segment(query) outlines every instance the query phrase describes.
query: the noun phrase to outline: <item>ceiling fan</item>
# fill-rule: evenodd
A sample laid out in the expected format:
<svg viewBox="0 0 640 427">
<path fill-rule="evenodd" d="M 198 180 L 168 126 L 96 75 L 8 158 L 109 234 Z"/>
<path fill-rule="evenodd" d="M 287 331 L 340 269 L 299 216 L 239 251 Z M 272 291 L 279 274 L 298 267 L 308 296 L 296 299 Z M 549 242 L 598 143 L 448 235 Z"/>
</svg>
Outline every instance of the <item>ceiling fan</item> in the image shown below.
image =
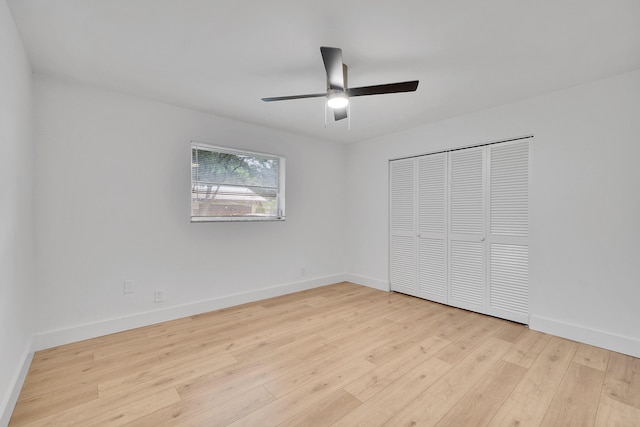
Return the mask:
<svg viewBox="0 0 640 427">
<path fill-rule="evenodd" d="M 322 46 L 320 49 L 324 64 L 327 76 L 327 91 L 323 93 L 262 98 L 266 102 L 299 99 L 321 97 L 327 97 L 327 106 L 334 110 L 334 117 L 336 121 L 347 118 L 347 108 L 350 97 L 374 95 L 404 92 L 411 92 L 416 90 L 419 82 L 418 80 L 352 88 L 348 88 L 348 69 L 347 65 L 343 63 L 342 54 L 342 50 L 339 48 Z"/>
</svg>

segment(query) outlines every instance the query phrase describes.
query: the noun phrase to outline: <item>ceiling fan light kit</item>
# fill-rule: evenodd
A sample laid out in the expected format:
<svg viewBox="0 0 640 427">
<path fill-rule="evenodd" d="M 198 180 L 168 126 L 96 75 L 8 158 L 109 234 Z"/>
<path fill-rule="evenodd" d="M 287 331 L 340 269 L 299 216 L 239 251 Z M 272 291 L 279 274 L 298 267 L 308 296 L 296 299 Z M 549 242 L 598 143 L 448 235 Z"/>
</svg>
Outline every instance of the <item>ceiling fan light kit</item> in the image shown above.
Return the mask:
<svg viewBox="0 0 640 427">
<path fill-rule="evenodd" d="M 266 102 L 321 97 L 327 97 L 326 105 L 334 111 L 334 118 L 336 121 L 344 119 L 348 117 L 347 108 L 349 104 L 349 97 L 374 95 L 415 91 L 418 86 L 419 80 L 396 83 L 385 84 L 354 88 L 349 88 L 347 82 L 348 67 L 343 63 L 342 56 L 342 50 L 334 47 L 323 47 L 320 48 L 327 76 L 327 91 L 322 93 L 263 98 L 261 99 Z"/>
<path fill-rule="evenodd" d="M 327 106 L 333 109 L 343 108 L 347 106 L 349 102 L 347 95 L 343 92 L 332 92 L 327 95 Z"/>
</svg>

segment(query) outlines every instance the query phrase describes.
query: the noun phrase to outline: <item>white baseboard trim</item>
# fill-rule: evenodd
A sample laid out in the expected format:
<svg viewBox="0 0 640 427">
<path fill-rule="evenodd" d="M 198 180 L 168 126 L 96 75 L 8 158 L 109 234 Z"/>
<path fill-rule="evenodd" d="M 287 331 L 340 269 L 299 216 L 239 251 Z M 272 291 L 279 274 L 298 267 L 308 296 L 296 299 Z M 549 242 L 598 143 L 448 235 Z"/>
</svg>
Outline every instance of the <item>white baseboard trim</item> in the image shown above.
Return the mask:
<svg viewBox="0 0 640 427">
<path fill-rule="evenodd" d="M 36 351 L 83 340 L 172 320 L 264 299 L 315 288 L 340 282 L 347 281 L 345 273 L 320 277 L 297 282 L 262 288 L 256 290 L 234 294 L 188 304 L 164 308 L 164 309 L 130 315 L 58 330 L 47 331 L 38 333 L 34 336 L 32 350 Z"/>
<path fill-rule="evenodd" d="M 529 327 L 534 330 L 550 334 L 603 348 L 635 357 L 640 357 L 640 340 L 599 330 L 586 328 L 581 326 L 539 316 L 531 315 Z"/>
<path fill-rule="evenodd" d="M 32 361 L 34 353 L 31 350 L 32 344 L 31 340 L 26 347 L 23 355 L 21 359 L 20 368 L 16 373 L 13 378 L 6 396 L 2 402 L 0 402 L 0 426 L 5 427 L 8 425 L 26 377 Z"/>
<path fill-rule="evenodd" d="M 345 273 L 346 281 L 360 285 L 365 286 L 376 289 L 389 292 L 390 290 L 389 282 L 360 275 L 349 273 Z"/>
</svg>

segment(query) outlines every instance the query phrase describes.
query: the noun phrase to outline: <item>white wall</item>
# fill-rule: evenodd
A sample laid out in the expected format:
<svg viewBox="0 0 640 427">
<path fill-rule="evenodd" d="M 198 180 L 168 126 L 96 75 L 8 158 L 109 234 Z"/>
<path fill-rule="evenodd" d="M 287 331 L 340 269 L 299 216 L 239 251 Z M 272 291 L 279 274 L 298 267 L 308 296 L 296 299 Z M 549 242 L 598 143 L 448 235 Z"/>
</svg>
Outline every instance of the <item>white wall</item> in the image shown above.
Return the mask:
<svg viewBox="0 0 640 427">
<path fill-rule="evenodd" d="M 346 146 L 315 140 L 143 99 L 66 83 L 36 75 L 36 172 L 35 203 L 37 284 L 36 349 L 278 294 L 335 282 L 344 278 L 344 193 Z M 190 223 L 190 140 L 277 154 L 286 156 L 287 220 L 283 222 L 239 223 Z M 123 280 L 135 280 L 135 293 L 123 295 Z M 153 289 L 164 290 L 165 303 L 153 303 Z"/>
<path fill-rule="evenodd" d="M 33 151 L 32 132 L 33 121 L 31 83 L 31 70 L 6 2 L 2 0 L 0 4 L 0 92 L 0 426 L 7 423 L 21 384 L 20 372 L 28 363 L 32 335 L 33 299 L 33 227 L 32 204 L 32 155 Z"/>
<path fill-rule="evenodd" d="M 640 70 L 634 72 L 530 99 L 509 105 L 428 125 L 350 146 L 348 154 L 348 191 L 350 195 L 348 212 L 349 248 L 347 271 L 375 283 L 388 285 L 388 159 L 493 141 L 534 133 L 532 160 L 533 176 L 530 214 L 530 299 L 532 328 L 610 348 L 640 357 L 640 169 Z"/>
</svg>

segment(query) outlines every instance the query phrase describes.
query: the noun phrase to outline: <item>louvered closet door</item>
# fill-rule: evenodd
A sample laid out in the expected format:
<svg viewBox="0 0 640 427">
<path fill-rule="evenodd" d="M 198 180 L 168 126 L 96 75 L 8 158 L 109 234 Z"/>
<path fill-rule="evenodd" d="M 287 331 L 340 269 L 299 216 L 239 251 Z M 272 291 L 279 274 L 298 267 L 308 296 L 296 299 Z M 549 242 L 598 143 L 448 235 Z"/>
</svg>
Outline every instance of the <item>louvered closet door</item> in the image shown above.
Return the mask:
<svg viewBox="0 0 640 427">
<path fill-rule="evenodd" d="M 390 162 L 390 284 L 392 290 L 417 296 L 416 273 L 416 242 L 415 219 L 416 206 L 415 181 L 415 159 L 403 159 Z"/>
<path fill-rule="evenodd" d="M 484 221 L 485 211 L 484 172 L 484 147 L 466 149 L 449 152 L 449 192 L 449 304 L 474 311 L 484 312 L 486 306 L 485 243 L 485 228 Z"/>
<path fill-rule="evenodd" d="M 490 153 L 489 172 L 489 192 L 488 281 L 488 314 L 524 323 L 529 323 L 528 270 L 528 254 L 529 146 L 528 141 L 516 141 L 487 147 Z"/>
<path fill-rule="evenodd" d="M 418 203 L 417 276 L 419 296 L 437 302 L 448 303 L 447 280 L 447 202 L 447 152 L 419 157 L 417 161 L 418 168 L 417 191 Z"/>
<path fill-rule="evenodd" d="M 528 236 L 530 140 L 518 140 L 509 142 L 458 150 L 390 162 L 391 205 L 390 210 L 390 273 L 391 289 L 442 303 L 523 323 L 529 323 Z"/>
</svg>

